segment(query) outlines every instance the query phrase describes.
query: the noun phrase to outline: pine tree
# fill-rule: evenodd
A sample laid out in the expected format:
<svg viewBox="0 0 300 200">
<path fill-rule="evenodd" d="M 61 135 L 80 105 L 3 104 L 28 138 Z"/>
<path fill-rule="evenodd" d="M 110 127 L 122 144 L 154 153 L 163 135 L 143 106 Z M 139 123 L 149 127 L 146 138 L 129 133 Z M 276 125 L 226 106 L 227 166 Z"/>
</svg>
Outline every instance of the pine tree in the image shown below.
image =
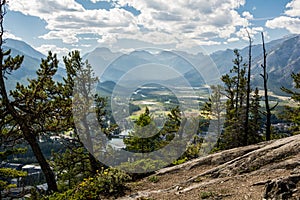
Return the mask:
<svg viewBox="0 0 300 200">
<path fill-rule="evenodd" d="M 227 98 L 226 107 L 225 124 L 224 122 L 225 129 L 224 133 L 221 139 L 221 146 L 224 148 L 231 148 L 255 143 L 261 141 L 261 136 L 259 135 L 260 129 L 261 118 L 260 113 L 260 98 L 257 87 L 253 95 L 251 87 L 249 89 L 249 74 L 246 69 L 247 64 L 242 64 L 243 60 L 237 50 L 235 50 L 236 59 L 232 62 L 236 65 L 234 65 L 232 70 L 230 72 L 234 75 L 230 76 L 229 74 L 224 75 L 221 79 L 224 83 L 224 94 Z M 246 119 L 249 121 L 246 124 Z M 249 103 L 247 102 L 249 97 Z"/>
<path fill-rule="evenodd" d="M 86 150 L 87 149 L 83 148 L 80 144 L 79 146 L 72 144 L 74 145 L 68 145 L 67 149 L 63 153 L 59 152 L 59 153 L 54 152 L 53 155 L 54 159 L 52 165 L 57 177 L 59 186 L 60 186 L 60 190 L 65 190 L 73 188 L 75 186 L 85 178 L 87 178 L 93 175 L 91 168 L 89 157 L 89 155 Z"/>
<path fill-rule="evenodd" d="M 240 146 L 244 145 L 243 140 L 244 142 L 244 136 L 245 132 L 244 127 L 245 116 L 246 112 L 245 111 L 246 87 L 247 79 L 245 75 L 247 70 L 245 68 L 246 64 L 242 64 L 244 59 L 239 54 L 238 50 L 233 50 L 236 57 L 233 61 L 234 65 L 230 71 L 233 76 L 227 74 L 222 76 L 221 80 L 224 82 L 225 91 L 225 95 L 227 98 L 226 106 L 225 125 L 224 133 L 221 140 L 225 144 L 221 144 L 226 148 L 231 148 Z"/>
<path fill-rule="evenodd" d="M 164 137 L 166 142 L 169 142 L 173 140 L 177 133 L 178 134 L 179 134 L 182 117 L 181 116 L 181 112 L 179 108 L 179 106 L 178 106 L 174 108 L 173 108 L 167 116 L 167 119 L 160 133 Z M 182 138 L 182 135 L 181 136 Z"/>
<path fill-rule="evenodd" d="M 126 146 L 126 150 L 137 153 L 147 153 L 152 152 L 156 150 L 160 147 L 159 142 L 161 139 L 159 132 L 150 114 L 148 107 L 146 107 L 145 112 L 141 114 L 137 120 L 136 121 L 133 129 L 130 133 L 128 138 L 124 139 L 124 143 Z"/>
<path fill-rule="evenodd" d="M 10 130 L 2 126 L 0 126 L 0 165 L 1 165 L 5 163 L 5 162 L 9 156 L 23 153 L 27 150 L 26 149 L 13 147 L 19 142 L 20 137 L 18 133 L 17 132 L 13 133 L 8 131 Z M 14 178 L 18 178 L 23 177 L 27 175 L 26 172 L 21 171 L 3 166 L 3 167 L 0 166 L 0 200 L 1 198 L 1 194 L 4 190 L 12 188 L 17 186 L 18 185 L 10 184 L 9 180 L 13 179 Z"/>
<path fill-rule="evenodd" d="M 284 87 L 281 88 L 283 91 L 290 95 L 291 95 L 291 99 L 298 103 L 298 107 L 296 107 L 286 106 L 285 112 L 284 114 L 284 118 L 289 121 L 295 124 L 294 125 L 292 128 L 293 134 L 299 134 L 300 132 L 300 92 L 298 91 L 300 88 L 300 73 L 292 73 L 291 76 L 293 78 L 294 86 L 294 90 L 288 89 Z"/>
<path fill-rule="evenodd" d="M 216 85 L 216 86 L 213 85 L 212 87 L 211 85 L 212 93 L 208 103 L 210 110 L 210 115 L 212 116 L 212 120 L 216 121 L 216 133 L 218 137 L 221 136 L 222 131 L 223 119 L 223 113 L 225 109 L 225 105 L 222 99 L 223 94 L 222 93 L 224 88 L 220 85 Z"/>
<path fill-rule="evenodd" d="M 74 153 L 77 153 L 78 158 L 82 158 L 88 157 L 91 175 L 96 174 L 101 167 L 108 167 L 101 163 L 100 163 L 98 159 L 102 154 L 100 153 L 105 147 L 109 137 L 117 128 L 116 126 L 108 124 L 108 113 L 106 108 L 107 104 L 107 99 L 96 94 L 94 94 L 94 89 L 98 83 L 98 79 L 94 74 L 92 67 L 87 60 L 83 62 L 79 51 L 73 51 L 63 58 L 66 67 L 67 75 L 64 79 L 65 85 L 64 85 L 68 98 L 71 102 L 66 106 L 66 110 L 70 111 L 69 128 L 72 129 L 75 135 L 71 142 L 67 143 L 67 148 Z M 66 158 L 64 162 L 69 162 Z M 87 162 L 83 158 L 82 162 Z M 80 149 L 85 149 L 85 151 L 81 151 Z M 65 155 L 68 155 L 66 151 Z"/>
<path fill-rule="evenodd" d="M 254 92 L 254 95 L 252 96 L 249 111 L 249 115 L 248 134 L 248 144 L 254 144 L 259 142 L 262 141 L 262 138 L 260 134 L 261 126 L 261 121 L 262 119 L 260 109 L 261 109 L 260 102 L 261 98 L 258 93 L 259 93 L 259 91 L 257 87 Z"/>
<path fill-rule="evenodd" d="M 10 57 L 8 52 L 0 51 L 0 66 L 1 70 L 0 79 L 0 85 L 2 100 L 3 98 L 2 104 L 5 115 L 5 117 L 1 120 L 9 118 L 10 122 L 16 125 L 10 128 L 12 132 L 19 130 L 21 135 L 31 148 L 44 174 L 50 191 L 57 191 L 57 187 L 54 174 L 41 150 L 38 141 L 39 135 L 51 133 L 58 133 L 66 128 L 63 122 L 65 116 L 61 115 L 61 102 L 63 102 L 62 93 L 63 88 L 61 84 L 54 82 L 52 78 L 55 74 L 58 66 L 58 62 L 55 55 L 49 54 L 47 58 L 42 60 L 40 68 L 37 72 L 37 78 L 29 80 L 29 85 L 25 86 L 18 83 L 15 90 L 10 92 L 10 97 L 9 99 L 4 80 L 7 74 L 20 67 L 23 57 L 18 56 L 14 58 Z"/>
</svg>

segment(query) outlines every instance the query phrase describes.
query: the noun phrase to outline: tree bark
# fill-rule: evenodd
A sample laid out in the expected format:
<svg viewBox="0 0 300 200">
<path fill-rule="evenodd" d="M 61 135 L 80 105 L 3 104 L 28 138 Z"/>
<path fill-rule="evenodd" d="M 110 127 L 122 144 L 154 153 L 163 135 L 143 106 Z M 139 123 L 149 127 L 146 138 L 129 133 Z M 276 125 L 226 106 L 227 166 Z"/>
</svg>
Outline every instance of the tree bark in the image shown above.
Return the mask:
<svg viewBox="0 0 300 200">
<path fill-rule="evenodd" d="M 54 192 L 58 191 L 57 184 L 56 185 L 55 175 L 49 164 L 43 154 L 40 147 L 34 134 L 31 134 L 29 129 L 25 126 L 23 126 L 22 129 L 25 139 L 29 144 L 45 176 L 48 187 L 48 191 L 50 192 Z"/>
<path fill-rule="evenodd" d="M 261 34 L 262 38 L 263 48 L 263 64 L 261 65 L 263 69 L 263 74 L 262 74 L 264 85 L 264 94 L 265 98 L 266 116 L 266 139 L 268 142 L 271 138 L 271 111 L 269 103 L 268 94 L 268 88 L 267 83 L 268 79 L 267 68 L 266 60 L 267 56 L 265 47 L 264 36 L 263 31 Z"/>
<path fill-rule="evenodd" d="M 246 95 L 247 93 L 246 106 L 245 123 L 244 128 L 245 132 L 244 139 L 244 145 L 248 145 L 249 126 L 249 117 L 250 101 L 250 97 L 251 89 L 250 85 L 251 81 L 251 74 L 252 56 L 252 41 L 249 33 L 247 30 L 249 41 L 249 55 L 248 53 L 249 58 L 247 80 L 247 90 Z"/>
</svg>

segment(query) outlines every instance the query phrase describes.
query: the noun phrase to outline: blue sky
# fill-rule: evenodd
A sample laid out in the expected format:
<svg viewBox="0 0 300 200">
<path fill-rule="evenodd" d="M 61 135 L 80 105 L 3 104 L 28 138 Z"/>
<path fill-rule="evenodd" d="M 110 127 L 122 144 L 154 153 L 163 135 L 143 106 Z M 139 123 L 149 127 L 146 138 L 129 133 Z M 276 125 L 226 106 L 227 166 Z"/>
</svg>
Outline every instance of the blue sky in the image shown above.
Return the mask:
<svg viewBox="0 0 300 200">
<path fill-rule="evenodd" d="M 239 48 L 247 45 L 246 28 L 250 33 L 255 43 L 260 43 L 260 31 L 264 32 L 268 40 L 276 39 L 291 34 L 300 34 L 300 0 L 33 0 L 29 1 L 19 0 L 13 0 L 8 3 L 8 10 L 5 20 L 6 37 L 23 40 L 45 54 L 50 50 L 62 56 L 75 49 L 81 50 L 82 54 L 92 51 L 96 47 L 107 47 L 115 51 L 129 52 L 134 49 L 154 47 L 166 50 L 175 49 L 196 53 L 200 51 L 209 53 L 220 49 L 233 48 Z"/>
</svg>

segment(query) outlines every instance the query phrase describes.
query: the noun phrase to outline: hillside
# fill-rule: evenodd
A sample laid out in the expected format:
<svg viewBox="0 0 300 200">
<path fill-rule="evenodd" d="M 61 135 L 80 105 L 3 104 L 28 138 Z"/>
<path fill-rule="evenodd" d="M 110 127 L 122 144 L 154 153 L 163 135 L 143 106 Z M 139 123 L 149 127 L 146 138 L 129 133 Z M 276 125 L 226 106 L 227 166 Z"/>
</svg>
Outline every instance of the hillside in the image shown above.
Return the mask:
<svg viewBox="0 0 300 200">
<path fill-rule="evenodd" d="M 131 190 L 126 196 L 119 199 L 155 199 L 159 200 L 166 199 L 230 199 L 238 200 L 251 199 L 299 199 L 300 195 L 300 135 L 290 137 L 249 146 L 233 149 L 205 156 L 180 165 L 159 170 L 154 174 L 152 179 L 148 177 L 138 182 L 135 182 L 128 185 Z"/>
<path fill-rule="evenodd" d="M 6 81 L 8 91 L 9 90 L 13 90 L 17 82 L 19 82 L 26 85 L 28 83 L 27 79 L 30 79 L 36 77 L 36 72 L 40 65 L 41 61 L 42 58 L 46 58 L 47 57 L 26 43 L 22 41 L 11 39 L 6 39 L 3 46 L 3 49 L 6 50 L 10 49 L 11 51 L 11 56 L 22 55 L 25 57 L 21 66 L 18 70 L 12 72 L 8 79 Z M 62 80 L 62 78 L 65 74 L 65 70 L 60 67 L 59 67 L 57 75 L 55 76 L 55 80 Z"/>
</svg>

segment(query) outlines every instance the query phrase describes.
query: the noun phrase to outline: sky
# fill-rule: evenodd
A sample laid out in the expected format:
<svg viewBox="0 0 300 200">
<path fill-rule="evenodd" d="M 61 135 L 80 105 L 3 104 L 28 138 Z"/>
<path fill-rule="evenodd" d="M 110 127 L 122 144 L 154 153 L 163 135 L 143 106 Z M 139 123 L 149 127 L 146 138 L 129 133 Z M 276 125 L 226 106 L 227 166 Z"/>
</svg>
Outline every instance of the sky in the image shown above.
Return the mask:
<svg viewBox="0 0 300 200">
<path fill-rule="evenodd" d="M 6 37 L 21 40 L 29 44 L 36 49 L 45 54 L 50 50 L 62 57 L 72 50 L 79 50 L 84 54 L 91 51 L 97 47 L 107 47 L 114 51 L 130 52 L 135 49 L 152 48 L 185 51 L 195 54 L 199 52 L 210 53 L 214 51 L 230 48 L 240 48 L 248 45 L 247 29 L 255 43 L 261 43 L 260 32 L 264 32 L 267 41 L 277 39 L 292 34 L 300 34 L 300 0 L 29 0 L 10 0 L 8 4 L 4 24 Z"/>
</svg>

